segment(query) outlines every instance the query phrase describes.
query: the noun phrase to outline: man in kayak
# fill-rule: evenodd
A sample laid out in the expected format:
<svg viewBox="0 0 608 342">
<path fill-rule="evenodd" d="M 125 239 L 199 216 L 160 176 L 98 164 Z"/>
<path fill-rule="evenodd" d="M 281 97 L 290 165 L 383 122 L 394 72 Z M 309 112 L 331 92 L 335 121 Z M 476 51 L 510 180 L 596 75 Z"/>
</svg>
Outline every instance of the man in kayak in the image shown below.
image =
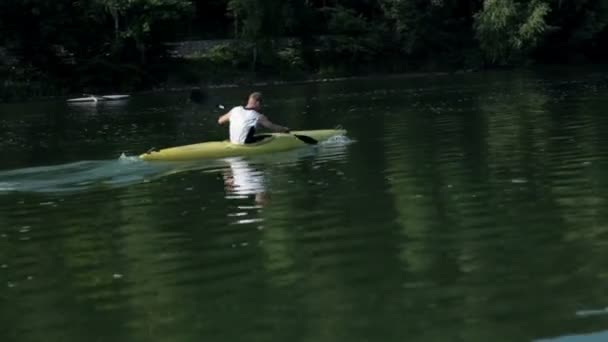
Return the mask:
<svg viewBox="0 0 608 342">
<path fill-rule="evenodd" d="M 219 125 L 230 121 L 230 141 L 235 144 L 247 144 L 262 140 L 258 137 L 254 137 L 257 126 L 262 126 L 274 131 L 289 133 L 289 128 L 272 123 L 267 117 L 259 112 L 261 108 L 262 95 L 258 91 L 250 94 L 246 107 L 238 106 L 233 108 L 227 113 L 221 116 L 218 120 Z"/>
</svg>

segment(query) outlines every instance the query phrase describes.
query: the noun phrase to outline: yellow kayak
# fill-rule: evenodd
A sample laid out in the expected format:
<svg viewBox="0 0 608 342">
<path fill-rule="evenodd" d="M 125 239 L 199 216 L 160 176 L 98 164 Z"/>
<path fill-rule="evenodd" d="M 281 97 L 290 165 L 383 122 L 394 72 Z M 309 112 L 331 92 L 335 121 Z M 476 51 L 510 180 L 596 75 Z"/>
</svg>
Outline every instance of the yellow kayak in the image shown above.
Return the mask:
<svg viewBox="0 0 608 342">
<path fill-rule="evenodd" d="M 218 158 L 259 154 L 285 151 L 321 142 L 335 136 L 345 135 L 347 130 L 339 129 L 328 129 L 324 130 L 293 131 L 289 133 L 281 133 L 259 134 L 265 138 L 257 143 L 243 145 L 233 144 L 227 140 L 223 141 L 213 141 L 168 148 L 155 151 L 150 151 L 139 156 L 142 159 L 148 161 L 184 161 L 188 160 Z"/>
</svg>

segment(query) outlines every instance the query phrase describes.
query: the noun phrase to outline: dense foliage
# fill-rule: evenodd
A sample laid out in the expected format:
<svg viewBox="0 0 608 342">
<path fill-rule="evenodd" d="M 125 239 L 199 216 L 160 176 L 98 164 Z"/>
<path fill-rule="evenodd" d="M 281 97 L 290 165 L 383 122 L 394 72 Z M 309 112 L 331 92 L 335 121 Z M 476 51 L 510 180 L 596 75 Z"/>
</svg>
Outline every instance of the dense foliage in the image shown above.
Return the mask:
<svg viewBox="0 0 608 342">
<path fill-rule="evenodd" d="M 4 88 L 16 89 L 23 87 L 43 93 L 50 83 L 74 92 L 107 87 L 127 89 L 148 87 L 173 81 L 193 83 L 265 76 L 288 77 L 317 74 L 330 75 L 366 72 L 399 72 L 416 70 L 465 69 L 553 62 L 601 62 L 607 55 L 603 42 L 608 36 L 608 0 L 232 0 L 2 0 L 0 4 L 0 75 L 4 81 Z M 171 56 L 166 43 L 202 39 L 227 39 L 231 42 L 202 51 L 196 58 L 180 59 Z"/>
</svg>

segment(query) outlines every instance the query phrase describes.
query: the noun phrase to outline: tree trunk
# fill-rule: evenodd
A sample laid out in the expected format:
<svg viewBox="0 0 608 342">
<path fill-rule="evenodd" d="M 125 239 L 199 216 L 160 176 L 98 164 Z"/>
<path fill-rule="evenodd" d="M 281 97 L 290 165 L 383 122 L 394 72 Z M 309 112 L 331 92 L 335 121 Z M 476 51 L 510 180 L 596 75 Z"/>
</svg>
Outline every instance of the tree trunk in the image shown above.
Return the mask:
<svg viewBox="0 0 608 342">
<path fill-rule="evenodd" d="M 234 38 L 237 39 L 238 37 L 238 28 L 239 30 L 238 21 L 238 12 L 235 11 L 234 16 Z"/>
<path fill-rule="evenodd" d="M 119 41 L 119 17 L 118 10 L 114 7 L 110 7 L 109 10 L 114 22 L 115 44 L 117 45 Z"/>
<path fill-rule="evenodd" d="M 257 58 L 257 42 L 255 42 L 253 48 L 253 56 L 252 67 L 252 71 L 254 71 L 256 70 Z"/>
<path fill-rule="evenodd" d="M 119 19 L 118 15 L 115 15 L 114 18 L 115 37 L 115 42 L 118 43 L 119 39 Z"/>
<path fill-rule="evenodd" d="M 146 58 L 145 43 L 140 41 L 136 41 L 136 46 L 140 53 L 140 61 L 142 65 L 145 65 L 146 63 Z"/>
</svg>

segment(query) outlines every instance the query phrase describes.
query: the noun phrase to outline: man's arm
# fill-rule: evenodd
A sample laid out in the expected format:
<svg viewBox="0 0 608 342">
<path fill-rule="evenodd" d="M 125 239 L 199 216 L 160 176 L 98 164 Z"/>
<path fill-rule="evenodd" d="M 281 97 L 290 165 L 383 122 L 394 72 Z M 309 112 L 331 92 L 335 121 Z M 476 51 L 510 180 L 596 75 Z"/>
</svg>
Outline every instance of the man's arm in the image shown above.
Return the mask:
<svg viewBox="0 0 608 342">
<path fill-rule="evenodd" d="M 230 117 L 230 112 L 227 113 L 223 115 L 218 118 L 218 124 L 222 125 L 223 124 L 229 121 Z"/>
<path fill-rule="evenodd" d="M 271 130 L 279 132 L 283 132 L 285 133 L 289 132 L 289 128 L 272 123 L 265 115 L 260 115 L 258 122 L 261 125 Z"/>
</svg>

